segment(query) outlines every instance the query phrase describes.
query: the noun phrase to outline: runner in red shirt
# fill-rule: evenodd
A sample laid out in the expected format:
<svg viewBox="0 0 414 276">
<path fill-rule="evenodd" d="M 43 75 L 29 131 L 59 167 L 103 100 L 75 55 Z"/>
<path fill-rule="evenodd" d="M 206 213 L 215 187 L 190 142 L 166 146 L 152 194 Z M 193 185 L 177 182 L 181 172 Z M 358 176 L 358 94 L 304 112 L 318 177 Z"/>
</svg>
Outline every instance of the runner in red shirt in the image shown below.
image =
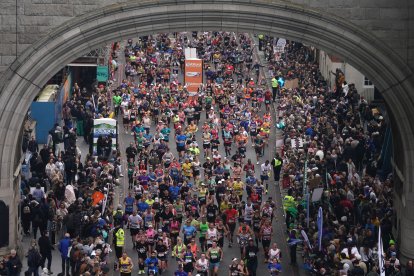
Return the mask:
<svg viewBox="0 0 414 276">
<path fill-rule="evenodd" d="M 228 204 L 228 209 L 224 211 L 224 214 L 226 218 L 226 227 L 228 231 L 229 247 L 232 247 L 233 243 L 233 238 L 236 225 L 236 221 L 238 216 L 238 211 L 235 209 L 234 209 L 232 204 Z"/>
<path fill-rule="evenodd" d="M 252 174 L 254 174 L 255 170 L 254 164 L 251 161 L 251 159 L 248 159 L 247 164 L 244 165 L 243 170 L 246 173 L 246 177 Z"/>
</svg>

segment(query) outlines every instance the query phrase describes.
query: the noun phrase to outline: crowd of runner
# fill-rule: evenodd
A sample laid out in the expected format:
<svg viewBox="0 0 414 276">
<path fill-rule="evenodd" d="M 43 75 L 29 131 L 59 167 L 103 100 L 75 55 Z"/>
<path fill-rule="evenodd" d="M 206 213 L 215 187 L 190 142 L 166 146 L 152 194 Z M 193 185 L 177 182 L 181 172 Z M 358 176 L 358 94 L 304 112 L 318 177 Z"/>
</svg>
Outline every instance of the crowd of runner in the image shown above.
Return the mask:
<svg viewBox="0 0 414 276">
<path fill-rule="evenodd" d="M 201 275 L 217 275 L 223 255 L 223 249 L 226 241 L 229 247 L 240 246 L 240 259 L 234 258 L 229 270 L 232 275 L 256 274 L 258 246 L 260 239 L 266 254 L 266 260 L 274 275 L 281 270 L 278 258 L 280 251 L 275 244 L 270 252 L 273 212 L 272 201 L 263 202 L 262 197 L 267 192 L 269 176 L 272 168 L 268 160 L 261 167 L 261 180 L 255 177 L 255 166 L 251 160 L 245 160 L 246 146 L 254 146 L 256 154 L 256 161 L 258 165 L 268 143 L 271 125 L 270 106 L 272 93 L 260 82 L 258 62 L 253 64 L 253 46 L 249 36 L 242 34 L 236 36 L 230 33 L 195 33 L 192 37 L 160 35 L 152 38 L 144 37 L 135 44 L 132 40 L 125 50 L 125 55 L 128 61 L 125 70 L 127 77 L 114 97 L 115 114 L 122 114 L 124 131 L 134 136 L 134 141 L 126 150 L 129 189 L 130 193 L 125 199 L 125 212 L 119 207 L 113 218 L 119 217 L 114 233 L 119 246 L 115 246 L 117 257 L 121 257 L 125 235 L 123 224 L 127 224 L 138 255 L 138 273 L 158 274 L 167 269 L 170 252 L 180 266 L 175 275 L 190 275 L 195 272 Z M 206 82 L 201 85 L 196 96 L 191 96 L 179 76 L 184 66 L 183 47 L 197 47 L 199 57 L 204 60 Z M 123 269 L 124 259 L 120 258 L 120 269 L 130 273 L 132 260 L 125 261 L 130 265 Z M 250 78 L 251 70 L 257 70 L 256 79 Z M 170 139 L 175 141 L 176 149 L 169 148 Z M 224 155 L 219 148 L 222 143 L 225 150 Z M 205 162 L 200 163 L 201 155 Z M 248 197 L 242 198 L 245 191 Z"/>
<path fill-rule="evenodd" d="M 268 140 L 272 122 L 270 111 L 272 93 L 260 76 L 261 65 L 253 59 L 253 43 L 248 35 L 216 32 L 187 35 L 176 34 L 142 37 L 137 41 L 128 41 L 124 52 L 126 60 L 125 77 L 120 86 L 111 91 L 101 86 L 91 93 L 75 85 L 73 96 L 63 107 L 64 127 L 57 125 L 50 131 L 49 143 L 39 150 L 35 140 L 29 141 L 28 150 L 32 155 L 30 161 L 32 178 L 22 181 L 22 192 L 25 198 L 21 205 L 23 233 L 34 237 L 28 256 L 29 271 L 36 274 L 38 265 L 44 268 L 44 273 L 51 273 L 51 251 L 56 248 L 61 252 L 63 274 L 84 275 L 109 273 L 109 255 L 112 249 L 116 254 L 115 268 L 123 275 L 130 275 L 134 265 L 138 267 L 138 274 L 158 275 L 165 271 L 176 271 L 168 266 L 170 256 L 174 257 L 179 265 L 175 275 L 217 275 L 225 247 L 239 246 L 241 252 L 227 269 L 231 275 L 255 275 L 258 265 L 259 246 L 265 250 L 266 265 L 274 276 L 281 271 L 280 252 L 276 244 L 271 244 L 274 204 L 272 197 L 264 201 L 263 196 L 268 193 L 269 177 L 273 166 L 262 157 L 269 146 Z M 205 80 L 196 96 L 189 96 L 182 78 L 184 58 L 183 48 L 190 46 L 197 48 L 199 57 L 204 60 Z M 112 150 L 112 139 L 105 137 L 99 137 L 94 151 L 92 127 L 94 118 L 112 117 L 122 120 L 119 130 L 133 136 L 133 141 L 126 149 Z M 128 194 L 119 206 L 114 206 L 114 187 L 122 183 L 122 177 L 127 178 Z M 82 164 L 76 145 L 78 135 L 90 145 L 89 153 Z M 125 247 L 132 243 L 139 257 L 127 256 Z M 253 147 L 256 153 L 255 160 L 246 160 L 247 147 Z M 98 199 L 99 194 L 108 195 L 102 200 Z M 254 172 L 260 170 L 260 179 Z M 170 148 L 175 140 L 176 148 Z M 37 229 L 41 235 L 37 241 Z"/>
<path fill-rule="evenodd" d="M 114 268 L 124 276 L 131 275 L 134 267 L 138 267 L 138 274 L 159 275 L 165 272 L 176 275 L 217 275 L 226 247 L 239 246 L 240 252 L 224 270 L 230 275 L 256 275 L 258 266 L 265 266 L 271 275 L 281 274 L 281 252 L 274 240 L 273 220 L 276 206 L 272 196 L 268 195 L 269 185 L 279 184 L 287 191 L 284 202 L 290 250 L 290 264 L 296 264 L 296 246 L 303 247 L 304 269 L 316 275 L 377 275 L 376 247 L 378 226 L 381 225 L 385 253 L 386 275 L 397 275 L 400 268 L 397 246 L 392 238 L 392 178 L 378 179 L 376 171 L 386 126 L 384 118 L 371 114 L 368 105 L 351 85 L 347 85 L 341 72 L 336 72 L 336 91 L 328 89 L 308 48 L 298 43 L 288 43 L 282 56 L 274 55 L 275 40 L 259 35 L 259 50 L 264 51 L 272 77 L 271 86 L 267 85 L 260 61 L 254 57 L 254 43 L 249 35 L 219 32 L 154 35 L 128 41 L 118 54 L 125 56 L 125 79 L 115 88 L 100 86 L 94 92 L 83 90 L 75 84 L 73 95 L 63 108 L 64 126 L 57 125 L 50 131 L 49 142 L 40 149 L 34 138 L 29 143 L 31 178 L 22 180 L 21 220 L 23 233 L 33 238 L 27 257 L 29 272 L 36 274 L 39 266 L 44 268 L 43 275 L 51 274 L 52 250 L 57 249 L 61 254 L 63 275 L 107 275 L 111 269 L 109 256 L 113 250 L 116 256 Z M 205 78 L 196 95 L 190 95 L 183 81 L 184 47 L 194 47 L 204 63 Z M 113 150 L 111 138 L 99 137 L 94 151 L 93 142 L 93 118 L 119 118 L 119 135 L 132 135 L 132 142 L 124 148 Z M 308 222 L 303 183 L 316 183 L 325 188 L 321 200 L 310 204 Z M 267 152 L 276 146 L 268 142 L 270 134 L 277 126 L 283 134 L 284 149 L 267 160 Z M 0 265 L 10 275 L 17 275 L 19 264 L 15 252 Z M 323 236 L 321 250 L 318 245 L 317 213 L 320 206 L 323 210 Z M 83 162 L 75 143 L 79 136 L 89 145 L 89 152 Z M 118 206 L 114 206 L 116 186 L 123 190 L 123 178 L 128 187 L 126 196 Z M 298 78 L 300 88 L 288 89 L 282 88 L 284 80 Z M 277 99 L 279 108 L 277 121 L 272 120 L 271 105 Z M 249 147 L 253 147 L 256 156 L 252 161 L 245 156 Z M 134 247 L 138 256 L 127 256 L 126 246 Z M 265 259 L 259 262 L 258 252 L 263 250 Z M 172 267 L 170 258 L 174 258 L 179 267 Z M 309 242 L 303 240 L 302 229 L 309 238 Z M 300 137 L 301 143 L 291 143 Z"/>
</svg>

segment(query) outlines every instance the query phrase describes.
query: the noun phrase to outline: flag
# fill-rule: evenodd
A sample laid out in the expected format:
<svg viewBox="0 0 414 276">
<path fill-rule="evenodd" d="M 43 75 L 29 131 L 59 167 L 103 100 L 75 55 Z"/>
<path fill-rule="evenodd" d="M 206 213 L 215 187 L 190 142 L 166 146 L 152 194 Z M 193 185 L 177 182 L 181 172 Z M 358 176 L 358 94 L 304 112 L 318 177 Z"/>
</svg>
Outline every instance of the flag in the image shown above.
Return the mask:
<svg viewBox="0 0 414 276">
<path fill-rule="evenodd" d="M 92 205 L 95 206 L 102 200 L 103 200 L 105 196 L 104 195 L 103 193 L 99 191 L 95 191 L 92 195 L 93 202 Z"/>
<path fill-rule="evenodd" d="M 76 200 L 76 196 L 74 191 L 74 187 L 73 186 L 69 184 L 70 185 L 66 185 L 65 190 L 65 197 L 70 204 L 74 203 Z"/>
<path fill-rule="evenodd" d="M 289 239 L 288 242 L 288 246 L 293 246 L 297 244 L 302 242 L 302 240 L 300 239 Z"/>
<path fill-rule="evenodd" d="M 110 185 L 108 181 L 108 184 L 106 188 L 106 193 L 105 193 L 102 205 L 102 216 L 104 216 L 105 210 L 107 203 L 110 186 L 108 185 Z"/>
<path fill-rule="evenodd" d="M 107 202 L 107 194 L 105 194 L 104 197 L 102 205 L 102 215 L 104 215 L 105 210 Z"/>
<path fill-rule="evenodd" d="M 319 251 L 322 251 L 322 241 L 323 219 L 323 214 L 322 207 L 319 207 L 317 218 L 318 235 L 318 239 Z"/>
<path fill-rule="evenodd" d="M 385 276 L 384 258 L 383 244 L 381 234 L 381 227 L 379 227 L 378 236 L 378 251 L 377 249 L 378 254 L 379 266 L 380 276 Z"/>
<path fill-rule="evenodd" d="M 306 194 L 306 218 L 307 228 L 309 228 L 309 223 L 310 217 L 309 219 L 310 213 L 310 209 L 309 211 L 310 205 L 309 207 L 310 203 L 310 194 L 308 194 L 310 193 Z"/>
<path fill-rule="evenodd" d="M 305 231 L 303 230 L 301 230 L 301 234 L 304 240 L 307 244 L 310 250 L 312 250 L 312 245 L 311 245 L 308 237 Z"/>
</svg>

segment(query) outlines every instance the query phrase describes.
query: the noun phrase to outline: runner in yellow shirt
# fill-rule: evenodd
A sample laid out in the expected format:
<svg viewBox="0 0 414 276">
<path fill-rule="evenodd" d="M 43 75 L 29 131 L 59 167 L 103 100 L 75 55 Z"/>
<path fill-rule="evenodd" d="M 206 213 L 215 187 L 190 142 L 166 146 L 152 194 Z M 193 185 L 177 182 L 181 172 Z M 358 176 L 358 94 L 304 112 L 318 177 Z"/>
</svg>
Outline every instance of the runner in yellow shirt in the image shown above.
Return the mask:
<svg viewBox="0 0 414 276">
<path fill-rule="evenodd" d="M 239 179 L 235 179 L 233 182 L 233 190 L 237 195 L 240 199 L 241 201 L 243 194 L 244 186 L 243 182 Z"/>
<path fill-rule="evenodd" d="M 182 164 L 182 171 L 185 176 L 189 178 L 193 177 L 192 176 L 192 165 L 189 161 L 189 159 L 187 159 L 186 158 L 185 163 Z"/>
<path fill-rule="evenodd" d="M 119 258 L 119 263 L 120 275 L 123 276 L 131 276 L 132 270 L 134 265 L 130 257 L 129 258 L 126 252 L 123 252 L 122 256 L 123 257 Z"/>
</svg>

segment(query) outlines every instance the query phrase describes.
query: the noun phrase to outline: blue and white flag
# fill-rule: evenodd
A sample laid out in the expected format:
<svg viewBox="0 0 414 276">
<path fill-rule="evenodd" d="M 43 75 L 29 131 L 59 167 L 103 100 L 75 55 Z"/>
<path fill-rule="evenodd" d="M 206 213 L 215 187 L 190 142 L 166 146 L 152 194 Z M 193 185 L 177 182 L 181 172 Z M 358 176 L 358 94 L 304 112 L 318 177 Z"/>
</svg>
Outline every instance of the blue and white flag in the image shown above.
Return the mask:
<svg viewBox="0 0 414 276">
<path fill-rule="evenodd" d="M 301 234 L 304 239 L 305 243 L 306 242 L 309 249 L 312 250 L 312 245 L 311 245 L 308 237 L 305 231 L 303 230 L 301 230 Z"/>
<path fill-rule="evenodd" d="M 322 207 L 319 207 L 317 218 L 318 235 L 318 239 L 319 251 L 322 251 L 322 241 L 323 219 L 323 214 Z"/>
<path fill-rule="evenodd" d="M 298 239 L 289 239 L 288 242 L 288 246 L 292 246 L 302 242 L 304 240 Z"/>
<path fill-rule="evenodd" d="M 381 234 L 381 227 L 379 227 L 378 236 L 378 251 L 377 249 L 378 254 L 379 266 L 380 276 L 385 276 L 384 258 L 384 254 L 383 245 Z"/>
</svg>

